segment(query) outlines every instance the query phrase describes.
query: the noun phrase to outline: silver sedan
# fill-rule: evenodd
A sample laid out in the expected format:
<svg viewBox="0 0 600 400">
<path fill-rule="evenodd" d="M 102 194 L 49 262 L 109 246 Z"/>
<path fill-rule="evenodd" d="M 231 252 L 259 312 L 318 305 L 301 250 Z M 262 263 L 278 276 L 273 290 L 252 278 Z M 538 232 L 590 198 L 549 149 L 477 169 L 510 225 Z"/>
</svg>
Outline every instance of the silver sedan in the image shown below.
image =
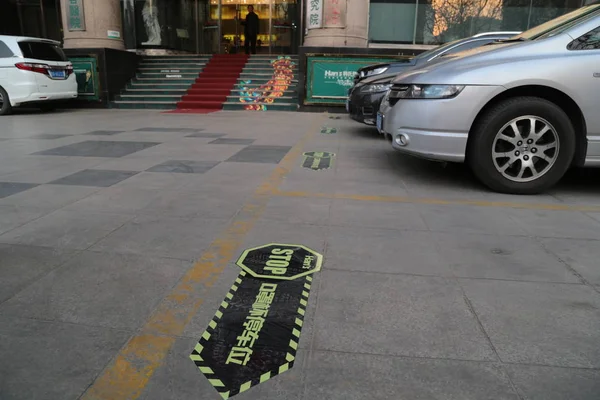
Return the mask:
<svg viewBox="0 0 600 400">
<path fill-rule="evenodd" d="M 384 99 L 377 120 L 379 129 L 391 138 L 393 147 L 402 152 L 435 160 L 468 163 L 478 178 L 493 190 L 508 193 L 528 194 L 541 192 L 555 184 L 571 166 L 600 166 L 600 50 L 600 3 L 583 7 L 511 38 L 473 50 L 442 58 L 426 67 L 399 75 Z"/>
</svg>

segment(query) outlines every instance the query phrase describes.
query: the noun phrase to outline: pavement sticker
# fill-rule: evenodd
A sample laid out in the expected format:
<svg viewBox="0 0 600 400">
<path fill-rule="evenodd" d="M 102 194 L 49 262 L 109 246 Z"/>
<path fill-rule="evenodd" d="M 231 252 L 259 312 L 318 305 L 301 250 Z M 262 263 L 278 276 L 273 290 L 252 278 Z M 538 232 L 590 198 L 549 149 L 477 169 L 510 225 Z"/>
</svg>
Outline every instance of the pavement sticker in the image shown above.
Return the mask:
<svg viewBox="0 0 600 400">
<path fill-rule="evenodd" d="M 273 194 L 282 197 L 319 198 L 341 199 L 371 202 L 403 203 L 418 204 L 449 205 L 468 205 L 482 207 L 511 208 L 520 209 L 545 210 L 566 211 L 600 212 L 600 206 L 584 206 L 564 204 L 524 203 L 488 201 L 480 200 L 451 200 L 431 198 L 422 198 L 402 196 L 354 195 L 356 194 L 324 193 L 319 193 L 295 191 L 282 191 L 278 190 Z"/>
<path fill-rule="evenodd" d="M 130 339 L 80 398 L 82 400 L 133 400 L 139 398 L 155 372 L 162 363 L 172 346 L 204 302 L 204 297 L 233 258 L 237 249 L 242 244 L 245 237 L 262 215 L 269 201 L 301 155 L 303 147 L 317 132 L 321 118 L 316 118 L 305 134 L 286 155 L 269 176 L 257 189 L 230 223 L 207 248 L 200 258 L 159 304 L 149 318 Z"/>
<path fill-rule="evenodd" d="M 316 152 L 307 152 L 303 153 L 304 159 L 302 166 L 305 168 L 315 170 L 325 170 L 330 168 L 333 164 L 334 153 L 326 152 Z"/>
<path fill-rule="evenodd" d="M 337 133 L 337 129 L 336 128 L 326 127 L 322 127 L 321 132 L 323 134 L 333 134 Z"/>
<path fill-rule="evenodd" d="M 310 275 L 320 270 L 323 258 L 321 254 L 301 245 L 281 244 L 269 244 L 244 251 L 237 263 L 242 270 L 189 357 L 222 397 L 228 399 L 293 368 L 313 278 Z"/>
</svg>

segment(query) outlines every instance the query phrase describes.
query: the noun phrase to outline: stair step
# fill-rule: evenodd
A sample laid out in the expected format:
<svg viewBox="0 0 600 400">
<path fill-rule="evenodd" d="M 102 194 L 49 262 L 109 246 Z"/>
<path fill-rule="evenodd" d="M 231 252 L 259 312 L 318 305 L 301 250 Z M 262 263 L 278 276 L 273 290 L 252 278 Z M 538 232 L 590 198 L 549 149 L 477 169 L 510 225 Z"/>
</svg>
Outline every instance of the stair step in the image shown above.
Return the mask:
<svg viewBox="0 0 600 400">
<path fill-rule="evenodd" d="M 139 95 L 121 94 L 123 95 L 118 95 L 116 100 L 129 101 L 139 101 L 146 102 L 144 101 L 157 102 L 169 102 L 178 101 L 183 97 L 180 95 Z"/>
<path fill-rule="evenodd" d="M 138 68 L 138 72 L 159 73 L 185 73 L 198 72 L 204 69 L 204 67 L 199 65 L 199 66 L 181 68 L 179 67 L 170 67 L 166 68 L 160 67 L 142 67 Z"/>
<path fill-rule="evenodd" d="M 175 102 L 153 102 L 147 101 L 149 102 L 129 101 L 115 101 L 111 103 L 112 108 L 131 109 L 175 109 L 178 104 Z"/>
<path fill-rule="evenodd" d="M 181 84 L 187 84 L 189 85 L 195 82 L 195 79 L 191 78 L 139 78 L 135 77 L 133 82 L 143 84 L 164 84 L 167 82 L 171 82 Z"/>
<path fill-rule="evenodd" d="M 182 73 L 181 72 L 165 73 L 152 73 L 144 72 L 135 74 L 137 78 L 161 78 L 168 79 L 179 78 L 183 78 L 194 79 L 198 77 L 200 73 L 200 71 L 196 72 Z"/>
<path fill-rule="evenodd" d="M 265 111 L 298 111 L 298 103 L 255 103 L 251 104 L 237 103 L 226 103 L 222 106 L 224 110 L 246 110 L 246 107 L 251 106 L 260 106 L 265 108 Z"/>
<path fill-rule="evenodd" d="M 126 89 L 126 93 L 125 91 L 124 94 L 143 94 L 148 93 L 146 94 L 168 95 L 177 95 L 178 93 L 185 94 L 187 91 L 187 89 L 148 89 L 142 88 L 144 89 Z"/>
</svg>

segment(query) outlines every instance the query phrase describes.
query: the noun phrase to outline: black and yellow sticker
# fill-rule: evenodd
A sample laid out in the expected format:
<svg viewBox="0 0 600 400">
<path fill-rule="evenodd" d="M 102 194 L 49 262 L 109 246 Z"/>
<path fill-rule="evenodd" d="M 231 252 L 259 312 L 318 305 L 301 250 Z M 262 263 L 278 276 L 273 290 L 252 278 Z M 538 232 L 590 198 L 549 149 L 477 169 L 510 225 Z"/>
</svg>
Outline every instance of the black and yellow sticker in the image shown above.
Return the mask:
<svg viewBox="0 0 600 400">
<path fill-rule="evenodd" d="M 338 120 L 342 118 L 339 116 L 329 116 L 329 120 L 330 119 Z"/>
<path fill-rule="evenodd" d="M 331 168 L 333 164 L 334 153 L 326 152 L 305 152 L 303 154 L 304 158 L 302 166 L 305 168 L 315 170 L 323 170 Z"/>
<path fill-rule="evenodd" d="M 277 376 L 293 367 L 313 279 L 311 274 L 320 270 L 323 259 L 322 255 L 301 245 L 279 244 L 269 244 L 244 251 L 237 263 L 242 270 L 190 356 L 196 365 L 224 400 Z"/>
<path fill-rule="evenodd" d="M 333 134 L 337 133 L 337 129 L 336 128 L 326 127 L 322 127 L 321 132 L 323 134 Z"/>
</svg>

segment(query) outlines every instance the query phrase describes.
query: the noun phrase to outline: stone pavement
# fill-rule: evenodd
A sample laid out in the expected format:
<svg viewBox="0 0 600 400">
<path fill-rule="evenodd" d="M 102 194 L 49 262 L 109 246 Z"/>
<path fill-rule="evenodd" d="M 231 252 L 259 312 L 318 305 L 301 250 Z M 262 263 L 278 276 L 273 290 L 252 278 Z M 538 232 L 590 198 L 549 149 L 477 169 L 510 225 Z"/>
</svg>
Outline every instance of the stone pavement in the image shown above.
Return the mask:
<svg viewBox="0 0 600 400">
<path fill-rule="evenodd" d="M 222 398 L 189 357 L 242 270 L 234 264 L 243 250 L 275 242 L 303 245 L 324 255 L 322 269 L 313 276 L 293 368 L 235 396 L 240 399 L 289 399 L 592 400 L 600 397 L 600 171 L 573 172 L 556 188 L 546 195 L 522 197 L 493 194 L 480 186 L 462 166 L 444 166 L 400 155 L 371 130 L 345 118 L 331 119 L 328 114 L 223 112 L 205 115 L 168 115 L 144 111 L 99 110 L 40 114 L 21 114 L 0 119 L 0 399 L 175 400 Z M 336 153 L 329 169 L 313 170 L 327 165 L 323 153 L 304 158 L 303 152 Z M 281 340 L 275 331 L 264 328 L 262 343 Z M 322 128 L 336 128 L 336 133 L 321 133 Z"/>
</svg>

